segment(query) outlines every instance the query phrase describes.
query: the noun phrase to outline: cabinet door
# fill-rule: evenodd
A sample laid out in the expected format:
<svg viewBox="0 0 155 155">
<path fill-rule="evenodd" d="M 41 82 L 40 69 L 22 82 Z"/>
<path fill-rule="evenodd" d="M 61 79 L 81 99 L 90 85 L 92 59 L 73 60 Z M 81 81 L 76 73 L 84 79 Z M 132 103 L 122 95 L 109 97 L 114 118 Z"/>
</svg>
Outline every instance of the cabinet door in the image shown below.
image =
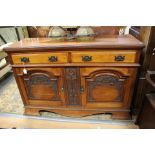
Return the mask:
<svg viewBox="0 0 155 155">
<path fill-rule="evenodd" d="M 82 99 L 82 103 L 84 107 L 89 108 L 119 108 L 121 107 L 128 108 L 130 105 L 133 89 L 133 83 L 135 79 L 136 69 L 132 68 L 103 68 L 105 67 L 97 68 L 94 67 L 90 68 L 82 68 L 80 69 L 81 75 L 81 87 L 83 87 Z"/>
<path fill-rule="evenodd" d="M 60 68 L 26 68 L 27 72 L 26 74 L 23 74 L 23 68 L 19 69 L 17 67 L 16 71 L 17 73 L 16 74 L 18 75 L 17 80 L 19 83 L 20 90 L 23 97 L 23 99 L 26 103 L 27 104 L 39 106 L 60 106 L 64 104 L 63 82 L 62 79 L 62 69 Z"/>
</svg>

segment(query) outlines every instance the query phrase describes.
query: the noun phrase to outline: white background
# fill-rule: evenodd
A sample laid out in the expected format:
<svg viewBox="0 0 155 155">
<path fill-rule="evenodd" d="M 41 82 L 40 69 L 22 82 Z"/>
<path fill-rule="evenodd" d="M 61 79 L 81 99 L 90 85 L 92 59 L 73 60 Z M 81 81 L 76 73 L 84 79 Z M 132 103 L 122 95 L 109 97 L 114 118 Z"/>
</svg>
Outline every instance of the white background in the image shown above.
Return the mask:
<svg viewBox="0 0 155 155">
<path fill-rule="evenodd" d="M 0 25 L 16 25 L 20 25 L 24 26 L 31 25 L 43 26 L 50 25 L 68 25 L 66 26 L 75 25 L 92 25 L 90 26 L 99 25 L 104 25 L 111 26 L 109 25 L 122 26 L 128 26 L 132 25 L 135 26 L 144 25 L 142 26 L 149 25 L 155 25 L 155 20 L 154 13 L 155 15 L 154 6 L 154 0 L 0 0 Z"/>
</svg>

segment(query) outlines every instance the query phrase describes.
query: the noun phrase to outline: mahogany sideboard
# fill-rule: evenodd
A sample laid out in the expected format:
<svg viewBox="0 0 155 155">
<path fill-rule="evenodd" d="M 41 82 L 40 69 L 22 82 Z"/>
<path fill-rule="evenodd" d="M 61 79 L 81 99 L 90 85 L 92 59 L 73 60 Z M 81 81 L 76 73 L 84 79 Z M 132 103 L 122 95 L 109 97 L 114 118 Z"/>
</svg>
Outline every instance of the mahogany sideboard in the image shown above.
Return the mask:
<svg viewBox="0 0 155 155">
<path fill-rule="evenodd" d="M 137 70 L 140 65 L 139 64 L 140 51 L 144 47 L 143 43 L 139 41 L 131 35 L 124 35 L 120 36 L 116 35 L 109 36 L 98 37 L 91 41 L 54 41 L 49 38 L 27 38 L 15 43 L 4 49 L 8 53 L 10 61 L 12 65 L 17 84 L 25 107 L 25 114 L 30 115 L 39 115 L 39 112 L 44 111 L 52 112 L 67 116 L 83 116 L 102 113 L 111 113 L 113 119 L 130 119 L 130 110 Z"/>
</svg>

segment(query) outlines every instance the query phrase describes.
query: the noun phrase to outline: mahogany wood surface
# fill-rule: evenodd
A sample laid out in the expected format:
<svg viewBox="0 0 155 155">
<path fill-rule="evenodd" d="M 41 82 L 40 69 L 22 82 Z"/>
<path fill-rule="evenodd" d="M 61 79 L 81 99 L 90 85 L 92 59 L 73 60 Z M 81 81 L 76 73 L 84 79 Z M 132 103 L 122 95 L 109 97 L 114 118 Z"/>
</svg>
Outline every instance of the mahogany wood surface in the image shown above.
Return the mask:
<svg viewBox="0 0 155 155">
<path fill-rule="evenodd" d="M 119 63 L 117 62 L 126 63 L 132 63 L 137 62 L 138 58 L 136 57 L 140 54 L 137 54 L 138 50 L 114 50 L 109 53 L 109 50 L 96 50 L 92 51 L 88 50 L 82 51 L 70 52 L 66 51 L 56 52 L 49 51 L 48 53 L 43 52 L 45 53 L 40 52 L 36 53 L 28 52 L 23 54 L 15 53 L 12 55 L 12 59 L 14 64 L 22 64 L 24 63 L 21 60 L 22 57 L 28 58 L 29 61 L 25 63 L 24 64 L 49 64 L 74 63 L 86 63 L 90 62 L 104 63 Z M 49 58 L 52 57 L 56 57 L 56 61 L 50 61 Z M 82 59 L 85 57 L 91 57 L 91 60 L 87 60 L 89 61 Z M 123 60 L 117 60 L 118 55 L 123 57 Z"/>
<path fill-rule="evenodd" d="M 143 43 L 129 35 L 125 36 L 109 36 L 97 38 L 93 41 L 81 42 L 76 41 L 54 42 L 48 38 L 44 39 L 42 38 L 26 39 L 9 46 L 5 50 L 8 54 L 12 65 L 14 73 L 25 107 L 25 114 L 32 115 L 39 115 L 39 111 L 46 111 L 58 113 L 67 116 L 82 116 L 103 113 L 111 113 L 113 119 L 130 119 L 130 110 L 137 70 L 139 64 L 140 50 L 144 47 Z"/>
<path fill-rule="evenodd" d="M 140 49 L 144 47 L 144 44 L 132 36 L 130 35 L 121 35 L 123 36 L 115 35 L 107 35 L 103 37 L 97 37 L 90 41 L 79 41 L 75 40 L 71 41 L 54 41 L 53 39 L 49 38 L 27 38 L 15 43 L 4 49 L 5 51 L 12 52 L 19 51 L 31 50 L 35 51 L 48 49 L 49 50 L 53 49 L 54 50 L 59 49 L 57 50 L 64 49 L 68 50 L 71 49 L 76 49 L 80 48 L 85 49 L 94 49 L 92 48 L 99 49 L 97 48 L 103 49 L 107 49 L 105 48 L 112 49 Z"/>
<path fill-rule="evenodd" d="M 94 53 L 87 51 L 89 52 L 79 51 L 81 52 L 72 53 L 71 56 L 71 60 L 72 62 L 76 62 L 80 63 L 85 62 L 82 58 L 86 56 L 92 57 L 91 58 L 90 62 L 98 62 L 102 63 L 107 62 L 111 63 L 111 62 L 115 63 L 119 61 L 116 61 L 117 56 L 121 56 L 124 57 L 124 60 L 122 60 L 123 64 L 124 62 L 127 63 L 131 63 L 136 62 L 136 53 L 137 51 L 132 50 L 126 51 L 128 50 L 115 50 L 113 51 L 111 50 L 110 54 L 108 50 L 96 51 L 98 50 L 94 51 Z"/>
<path fill-rule="evenodd" d="M 49 51 L 49 53 L 43 53 L 45 54 L 40 53 L 36 53 L 34 54 L 30 53 L 22 54 L 16 54 L 12 55 L 12 59 L 14 64 L 23 64 L 23 61 L 22 63 L 20 58 L 24 57 L 29 58 L 29 62 L 26 63 L 29 64 L 37 64 L 42 63 L 40 64 L 45 64 L 50 63 L 48 64 L 55 63 L 67 63 L 68 61 L 68 54 L 66 53 L 56 53 L 52 52 L 52 55 Z M 55 61 L 51 61 L 50 62 L 49 57 L 56 57 L 57 60 Z"/>
</svg>

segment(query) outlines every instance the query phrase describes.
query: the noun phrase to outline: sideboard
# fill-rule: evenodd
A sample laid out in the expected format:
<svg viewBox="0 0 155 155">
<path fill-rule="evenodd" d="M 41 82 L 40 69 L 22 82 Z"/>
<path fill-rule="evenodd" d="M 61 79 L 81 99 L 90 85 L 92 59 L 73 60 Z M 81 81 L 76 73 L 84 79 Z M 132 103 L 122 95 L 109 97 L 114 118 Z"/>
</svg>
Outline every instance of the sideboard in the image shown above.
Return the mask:
<svg viewBox="0 0 155 155">
<path fill-rule="evenodd" d="M 13 68 L 14 74 L 25 108 L 25 114 L 30 115 L 39 115 L 39 112 L 44 111 L 52 112 L 67 116 L 83 116 L 104 113 L 112 114 L 112 119 L 130 119 L 130 110 L 136 77 L 139 64 L 140 51 L 144 47 L 143 43 L 139 41 L 131 35 L 109 35 L 102 37 L 98 37 L 90 41 L 54 41 L 50 38 L 30 38 L 24 39 L 11 45 L 4 50 L 8 53 L 8 55 Z"/>
</svg>

